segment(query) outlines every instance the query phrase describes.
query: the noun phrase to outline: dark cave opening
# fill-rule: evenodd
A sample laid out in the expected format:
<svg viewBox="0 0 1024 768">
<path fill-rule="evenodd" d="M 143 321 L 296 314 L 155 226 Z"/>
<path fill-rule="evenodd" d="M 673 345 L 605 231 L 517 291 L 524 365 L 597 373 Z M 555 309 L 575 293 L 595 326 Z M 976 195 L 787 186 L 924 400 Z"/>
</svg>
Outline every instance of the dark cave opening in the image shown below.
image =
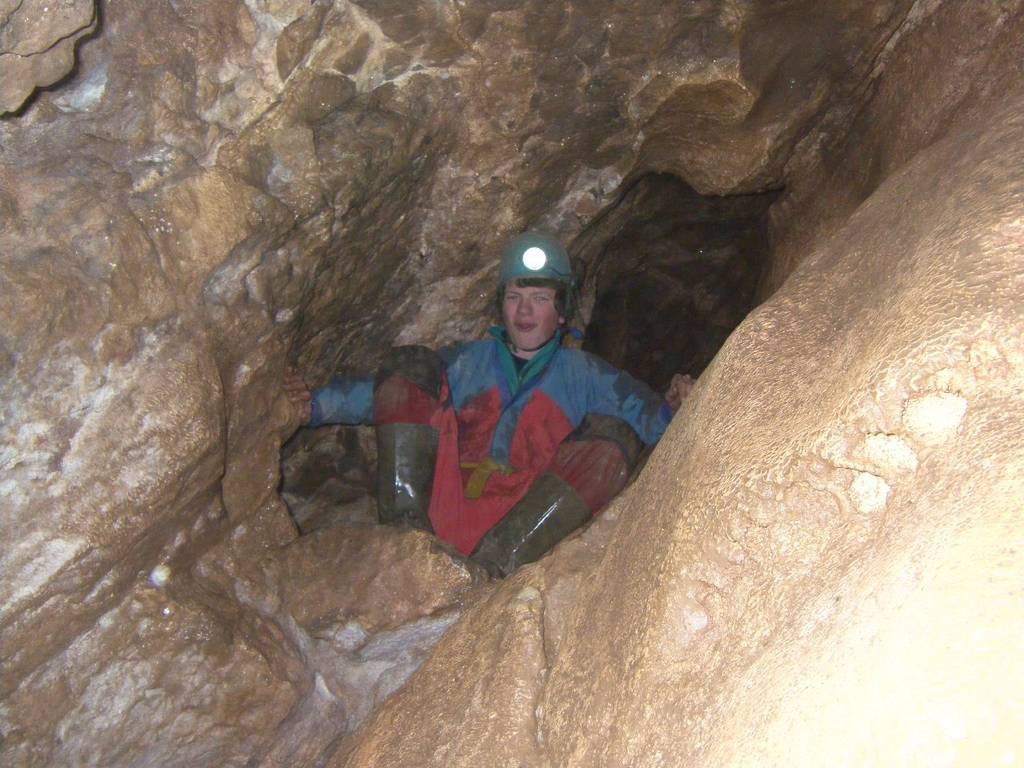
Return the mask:
<svg viewBox="0 0 1024 768">
<path fill-rule="evenodd" d="M 299 429 L 282 452 L 280 492 L 300 532 L 304 534 L 339 523 L 354 525 L 373 525 L 377 523 L 374 501 L 375 492 L 376 443 L 371 426 L 326 425 L 321 427 Z"/>
<path fill-rule="evenodd" d="M 593 303 L 583 347 L 663 392 L 675 372 L 699 376 L 737 325 L 753 308 L 760 277 L 771 251 L 764 221 L 765 213 L 778 192 L 722 197 L 702 196 L 676 176 L 651 173 L 637 180 L 581 239 L 580 257 L 588 266 L 583 295 Z"/>
</svg>

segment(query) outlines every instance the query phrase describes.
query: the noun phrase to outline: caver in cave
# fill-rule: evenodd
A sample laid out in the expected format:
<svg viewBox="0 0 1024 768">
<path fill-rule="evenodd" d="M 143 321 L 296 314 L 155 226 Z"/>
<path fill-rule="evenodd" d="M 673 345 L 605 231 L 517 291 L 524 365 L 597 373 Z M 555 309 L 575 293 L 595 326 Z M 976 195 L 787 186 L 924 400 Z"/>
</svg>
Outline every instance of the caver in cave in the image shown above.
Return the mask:
<svg viewBox="0 0 1024 768">
<path fill-rule="evenodd" d="M 289 374 L 284 385 L 301 421 L 315 427 L 325 424 L 375 424 L 378 442 L 378 514 L 383 523 L 403 522 L 428 530 L 501 577 L 538 558 L 597 512 L 622 489 L 644 448 L 657 442 L 694 382 L 687 376 L 676 375 L 663 400 L 644 384 L 592 354 L 562 346 L 576 303 L 576 282 L 566 250 L 554 237 L 529 231 L 511 240 L 503 251 L 496 301 L 503 325 L 490 328 L 490 339 L 457 344 L 436 352 L 420 346 L 394 347 L 374 378 L 337 378 L 311 394 L 297 374 Z"/>
</svg>

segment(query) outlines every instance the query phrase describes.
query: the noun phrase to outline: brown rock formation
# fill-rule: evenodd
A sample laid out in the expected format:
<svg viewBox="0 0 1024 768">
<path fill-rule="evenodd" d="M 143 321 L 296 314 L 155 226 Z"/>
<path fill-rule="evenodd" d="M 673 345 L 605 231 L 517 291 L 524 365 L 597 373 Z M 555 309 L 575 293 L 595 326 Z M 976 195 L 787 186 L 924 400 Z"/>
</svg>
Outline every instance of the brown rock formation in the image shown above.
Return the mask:
<svg viewBox="0 0 1024 768">
<path fill-rule="evenodd" d="M 76 43 L 96 28 L 96 14 L 94 0 L 4 0 L 0 5 L 0 115 L 18 110 L 36 88 L 50 86 L 73 70 Z M 86 109 L 98 86 L 95 79 L 84 83 L 75 96 L 65 101 L 69 109 Z"/>
<path fill-rule="evenodd" d="M 724 3 L 462 2 L 156 0 L 144 3 L 0 2 L 0 112 L 0 179 L 0 762 L 4 764 L 203 765 L 645 765 L 994 763 L 1020 754 L 1024 702 L 1015 642 L 1020 635 L 1021 351 L 1024 9 L 1018 0 Z M 644 260 L 642 216 L 685 223 L 688 217 L 633 204 L 658 189 L 650 173 L 677 174 L 690 195 L 741 195 L 785 188 L 761 224 L 772 248 L 759 288 L 765 301 L 731 336 L 639 480 L 599 524 L 490 594 L 422 535 L 367 528 L 365 509 L 332 514 L 339 490 L 310 483 L 302 538 L 278 496 L 280 443 L 289 430 L 274 402 L 284 365 L 297 362 L 310 379 L 372 367 L 388 342 L 443 344 L 483 329 L 500 241 L 529 224 L 557 230 L 588 271 L 588 306 L 601 307 L 609 288 L 700 266 L 685 236 Z M 420 672 L 373 716 L 370 711 L 401 684 L 467 606 Z M 641 350 L 632 362 L 660 376 L 657 359 Z M 730 329 L 738 303 L 707 321 Z"/>
</svg>

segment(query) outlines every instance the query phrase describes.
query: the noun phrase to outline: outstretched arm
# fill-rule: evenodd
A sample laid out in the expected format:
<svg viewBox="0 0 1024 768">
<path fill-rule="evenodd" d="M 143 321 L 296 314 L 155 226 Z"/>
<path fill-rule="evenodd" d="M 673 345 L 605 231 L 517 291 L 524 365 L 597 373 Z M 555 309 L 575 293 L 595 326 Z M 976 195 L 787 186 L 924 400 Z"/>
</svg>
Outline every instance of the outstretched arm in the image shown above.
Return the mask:
<svg viewBox="0 0 1024 768">
<path fill-rule="evenodd" d="M 672 411 L 668 403 L 644 383 L 593 354 L 583 352 L 576 358 L 582 365 L 582 369 L 573 373 L 573 379 L 584 383 L 586 392 L 585 401 L 580 404 L 582 411 L 581 416 L 590 413 L 603 414 L 621 419 L 630 425 L 645 444 L 652 445 L 659 440 L 672 418 Z"/>
<path fill-rule="evenodd" d="M 275 404 L 275 421 L 283 432 L 289 435 L 301 426 L 317 427 L 324 424 L 347 424 L 351 425 L 372 423 L 373 409 L 373 379 L 335 377 L 328 385 L 311 392 L 303 377 L 292 367 L 285 370 L 281 392 Z"/>
</svg>

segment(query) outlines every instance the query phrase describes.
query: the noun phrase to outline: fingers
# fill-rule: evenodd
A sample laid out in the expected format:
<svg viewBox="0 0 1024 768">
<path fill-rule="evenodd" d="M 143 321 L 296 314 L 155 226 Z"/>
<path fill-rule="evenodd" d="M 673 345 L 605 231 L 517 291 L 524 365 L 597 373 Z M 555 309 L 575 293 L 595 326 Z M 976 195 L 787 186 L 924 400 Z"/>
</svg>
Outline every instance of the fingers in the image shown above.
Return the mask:
<svg viewBox="0 0 1024 768">
<path fill-rule="evenodd" d="M 286 396 L 289 401 L 295 405 L 307 408 L 311 408 L 311 404 L 312 396 L 308 392 L 304 394 L 302 393 L 291 393 L 285 392 Z"/>
<path fill-rule="evenodd" d="M 299 373 L 293 368 L 290 367 L 286 369 L 282 384 L 282 388 L 288 400 L 307 411 L 311 410 L 311 393 L 309 388 Z M 308 416 L 304 421 L 309 421 Z"/>
<path fill-rule="evenodd" d="M 307 402 L 311 400 L 312 396 L 311 392 L 303 386 L 299 387 L 290 388 L 286 386 L 284 389 L 284 393 L 290 401 L 298 403 Z"/>
<path fill-rule="evenodd" d="M 677 389 L 681 403 L 685 399 L 690 395 L 696 384 L 696 382 L 690 375 L 684 375 L 680 376 L 678 375 Z"/>
<path fill-rule="evenodd" d="M 694 379 L 689 375 L 675 374 L 672 378 L 670 385 L 665 395 L 666 402 L 673 411 L 678 409 L 690 394 L 696 383 Z"/>
<path fill-rule="evenodd" d="M 270 423 L 273 430 L 277 432 L 282 442 L 287 440 L 297 429 L 310 423 L 312 414 L 312 405 L 309 401 L 298 403 L 291 400 L 282 393 L 275 400 L 270 411 Z"/>
<path fill-rule="evenodd" d="M 680 407 L 682 400 L 679 394 L 676 380 L 676 376 L 674 376 L 664 396 L 667 403 L 673 412 L 677 410 Z"/>
<path fill-rule="evenodd" d="M 283 381 L 283 385 L 286 390 L 303 389 L 308 389 L 302 376 L 293 368 L 288 367 L 285 371 Z"/>
</svg>

